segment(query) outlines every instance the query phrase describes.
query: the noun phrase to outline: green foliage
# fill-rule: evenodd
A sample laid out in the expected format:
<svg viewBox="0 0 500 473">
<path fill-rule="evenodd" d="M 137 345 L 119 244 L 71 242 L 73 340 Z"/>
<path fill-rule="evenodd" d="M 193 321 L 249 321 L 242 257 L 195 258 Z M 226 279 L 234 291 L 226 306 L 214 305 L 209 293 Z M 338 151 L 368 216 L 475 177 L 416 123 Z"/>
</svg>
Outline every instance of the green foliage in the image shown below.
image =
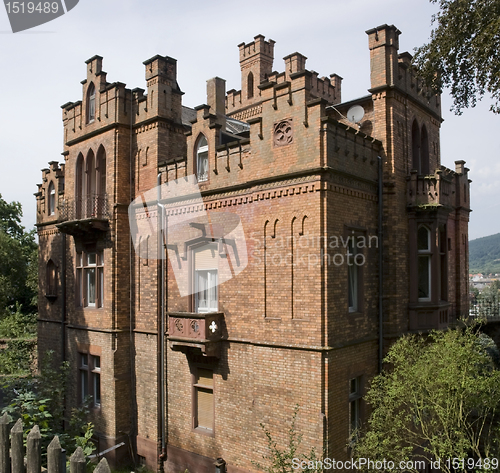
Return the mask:
<svg viewBox="0 0 500 473">
<path fill-rule="evenodd" d="M 32 368 L 36 343 L 36 314 L 24 314 L 18 304 L 15 311 L 0 320 L 0 339 L 4 339 L 5 346 L 0 351 L 0 374 L 17 375 L 21 376 L 29 374 Z"/>
<path fill-rule="evenodd" d="M 22 391 L 18 394 L 8 406 L 3 409 L 2 414 L 7 413 L 12 421 L 18 418 L 22 419 L 24 430 L 25 439 L 34 425 L 39 426 L 42 439 L 46 439 L 50 432 L 49 426 L 52 416 L 48 410 L 48 405 L 49 399 L 40 399 L 33 391 Z"/>
<path fill-rule="evenodd" d="M 26 232 L 24 228 L 20 223 L 22 215 L 21 205 L 17 202 L 8 203 L 4 201 L 0 194 L 0 318 L 1 318 L 16 310 L 17 305 L 24 314 L 36 312 L 37 276 L 38 269 L 37 256 L 37 246 L 34 239 L 34 231 Z"/>
<path fill-rule="evenodd" d="M 17 304 L 15 312 L 12 313 L 0 320 L 0 338 L 10 338 L 31 339 L 36 337 L 37 329 L 37 316 L 33 313 L 23 313 L 20 306 Z"/>
<path fill-rule="evenodd" d="M 321 460 L 316 457 L 316 453 L 313 447 L 308 454 L 298 453 L 299 447 L 302 440 L 302 435 L 296 432 L 296 420 L 300 406 L 296 405 L 294 411 L 290 428 L 288 432 L 288 444 L 284 449 L 280 449 L 274 440 L 270 432 L 262 422 L 260 425 L 266 437 L 269 451 L 269 455 L 262 455 L 268 466 L 264 466 L 257 462 L 252 462 L 258 469 L 268 473 L 291 473 L 297 471 L 293 466 L 293 459 L 304 460 L 314 465 Z M 322 473 L 323 469 L 307 468 L 299 470 L 303 472 Z"/>
<path fill-rule="evenodd" d="M 469 262 L 470 272 L 475 273 L 491 274 L 500 273 L 500 233 L 472 240 L 469 243 Z"/>
<path fill-rule="evenodd" d="M 75 443 L 76 447 L 81 447 L 85 456 L 87 457 L 93 454 L 96 449 L 95 445 L 92 441 L 92 439 L 94 428 L 94 424 L 90 423 L 85 424 L 83 428 L 83 436 L 78 436 L 80 435 L 75 436 Z"/>
<path fill-rule="evenodd" d="M 54 430 L 61 430 L 63 422 L 64 408 L 64 401 L 67 389 L 67 384 L 69 369 L 69 362 L 66 361 L 62 363 L 58 367 L 54 367 L 53 360 L 54 351 L 47 351 L 40 363 L 40 373 L 36 381 L 36 390 L 40 397 L 50 399 L 49 405 L 49 409 L 52 414 L 57 425 L 54 425 Z"/>
<path fill-rule="evenodd" d="M 429 43 L 418 49 L 414 60 L 428 84 L 439 92 L 444 88 L 449 88 L 454 101 L 452 109 L 458 114 L 465 108 L 474 106 L 485 94 L 490 94 L 493 102 L 490 109 L 496 113 L 500 113 L 500 0 L 429 0 L 439 5 L 439 12 L 433 16 L 432 22 L 435 27 L 432 32 Z"/>
<path fill-rule="evenodd" d="M 0 373 L 4 374 L 21 376 L 29 373 L 33 363 L 33 358 L 36 345 L 36 339 L 11 339 L 6 342 L 6 347 L 0 351 Z"/>
<path fill-rule="evenodd" d="M 353 445 L 355 457 L 376 460 L 388 459 L 395 462 L 395 472 L 400 461 L 457 458 L 472 458 L 476 459 L 497 458 L 500 453 L 500 370 L 491 355 L 498 352 L 491 342 L 480 336 L 475 327 L 467 327 L 462 330 L 449 330 L 445 332 L 433 332 L 426 338 L 417 335 L 403 337 L 391 347 L 385 361 L 390 368 L 374 378 L 366 399 L 373 409 L 366 430 L 361 432 L 358 442 Z M 441 463 L 442 471 L 450 473 L 450 469 Z M 403 470 L 416 472 L 416 468 Z"/>
<path fill-rule="evenodd" d="M 29 376 L 21 379 L 16 379 L 6 382 L 4 398 L 9 404 L 1 411 L 8 414 L 11 421 L 22 419 L 25 438 L 35 424 L 40 427 L 42 451 L 46 452 L 47 446 L 57 434 L 62 447 L 72 453 L 78 446 L 82 447 L 85 455 L 91 455 L 96 448 L 92 441 L 94 425 L 85 421 L 89 411 L 90 398 L 80 406 L 72 410 L 70 418 L 64 418 L 64 400 L 66 393 L 69 362 L 64 362 L 56 369 L 53 365 L 53 352 L 48 351 L 42 361 L 40 375 L 36 377 Z M 64 427 L 65 422 L 69 427 L 65 432 Z M 13 394 L 9 401 L 9 393 Z"/>
</svg>

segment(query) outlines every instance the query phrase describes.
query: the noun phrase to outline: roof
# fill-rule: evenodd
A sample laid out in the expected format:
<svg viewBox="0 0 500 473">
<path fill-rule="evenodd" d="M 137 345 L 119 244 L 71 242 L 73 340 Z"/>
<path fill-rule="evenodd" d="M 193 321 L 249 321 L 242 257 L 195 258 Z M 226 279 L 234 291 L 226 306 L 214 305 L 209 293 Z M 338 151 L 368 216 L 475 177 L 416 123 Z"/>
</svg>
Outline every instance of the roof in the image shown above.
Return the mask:
<svg viewBox="0 0 500 473">
<path fill-rule="evenodd" d="M 231 134 L 236 135 L 250 131 L 250 125 L 247 123 L 242 121 L 236 120 L 232 118 L 226 117 L 226 127 L 225 131 Z M 193 121 L 196 120 L 197 113 L 195 109 L 189 108 L 191 107 L 182 106 L 182 123 L 190 127 Z"/>
</svg>

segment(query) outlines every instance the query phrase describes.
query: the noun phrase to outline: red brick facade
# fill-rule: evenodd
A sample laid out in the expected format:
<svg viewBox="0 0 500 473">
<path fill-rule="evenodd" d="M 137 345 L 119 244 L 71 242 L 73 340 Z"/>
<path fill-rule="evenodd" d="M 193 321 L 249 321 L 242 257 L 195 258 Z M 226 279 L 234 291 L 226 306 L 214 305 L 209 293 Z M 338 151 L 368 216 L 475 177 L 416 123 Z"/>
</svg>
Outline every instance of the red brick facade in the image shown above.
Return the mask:
<svg viewBox="0 0 500 473">
<path fill-rule="evenodd" d="M 252 43 L 239 45 L 243 89 L 226 91 L 224 79 L 216 78 L 207 81 L 207 104 L 192 110 L 182 106 L 174 58 L 156 56 L 145 62 L 147 90 L 127 88 L 121 82 L 108 83 L 99 55 L 88 60 L 81 101 L 63 105 L 64 164 L 51 162 L 37 193 L 40 275 L 44 275 L 50 259 L 57 269 L 57 291 L 47 291 L 48 282 L 41 276 L 39 302 L 39 352 L 51 349 L 71 363 L 73 378 L 66 408 L 81 402 L 81 355 L 100 360 L 100 402 L 92 408 L 91 418 L 99 435 L 100 450 L 126 442 L 109 454 L 112 461 L 125 461 L 131 450 L 147 465 L 173 473 L 214 471 L 214 460 L 224 458 L 228 472 L 249 472 L 267 454 L 265 437 L 259 423 L 265 423 L 280 446 L 284 444 L 295 405 L 300 406 L 297 422 L 305 452 L 313 448 L 336 460 L 348 457 L 353 379 L 361 396 L 380 365 L 380 355 L 396 337 L 408 332 L 442 328 L 467 310 L 469 180 L 462 160 L 453 171 L 440 166 L 440 100 L 422 85 L 411 66 L 409 53 L 398 54 L 398 29 L 386 25 L 368 31 L 372 73 L 369 94 L 348 103 L 341 102 L 341 76 L 321 77 L 305 68 L 306 58 L 297 52 L 285 58 L 285 73 L 273 72 L 274 42 L 258 35 Z M 202 205 L 214 220 L 224 212 L 237 215 L 244 231 L 249 263 L 245 269 L 218 286 L 214 314 L 199 311 L 196 295 L 182 295 L 175 270 L 182 262 L 169 256 L 163 281 L 154 241 L 140 240 L 145 253 L 135 252 L 127 214 L 130 203 L 157 185 L 200 173 L 197 157 L 204 136 L 208 147 L 208 174 L 199 183 Z M 176 250 L 188 265 L 194 265 L 195 240 Z M 365 112 L 358 125 L 345 118 L 356 104 Z M 56 188 L 54 213 L 50 204 L 50 183 Z M 202 330 L 205 335 L 189 335 L 186 326 Z M 359 400 L 357 411 L 362 422 L 364 405 Z M 208 327 L 212 322 L 218 331 L 212 339 Z M 168 217 L 177 211 L 165 201 Z M 87 390 L 95 395 L 95 376 Z M 162 281 L 166 297 L 161 305 Z M 156 202 L 149 210 L 156 215 Z"/>
</svg>

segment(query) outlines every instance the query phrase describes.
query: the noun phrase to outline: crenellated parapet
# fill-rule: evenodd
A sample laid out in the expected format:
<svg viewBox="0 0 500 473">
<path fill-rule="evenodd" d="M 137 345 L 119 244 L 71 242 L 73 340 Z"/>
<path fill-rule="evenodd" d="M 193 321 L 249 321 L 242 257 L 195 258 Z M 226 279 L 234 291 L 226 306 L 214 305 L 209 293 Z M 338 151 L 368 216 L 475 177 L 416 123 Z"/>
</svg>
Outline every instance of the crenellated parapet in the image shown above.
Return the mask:
<svg viewBox="0 0 500 473">
<path fill-rule="evenodd" d="M 309 99 L 320 98 L 331 104 L 337 104 L 341 102 L 341 86 L 342 78 L 336 74 L 331 74 L 329 78 L 320 76 L 316 71 L 308 71 L 305 66 L 307 58 L 298 51 L 284 57 L 284 72 L 272 71 L 273 61 L 274 41 L 265 42 L 263 35 L 258 35 L 252 43 L 247 44 L 243 43 L 239 45 L 240 50 L 241 82 L 241 90 L 232 89 L 227 92 L 226 103 L 226 114 L 240 120 L 246 120 L 259 116 L 262 110 L 261 103 L 266 97 L 262 90 L 267 88 L 270 83 L 279 86 L 283 84 L 294 84 L 294 87 L 305 86 L 307 90 Z M 294 83 L 294 79 L 306 74 L 308 80 L 303 83 L 299 81 Z"/>
<path fill-rule="evenodd" d="M 398 53 L 400 31 L 393 25 L 383 25 L 366 31 L 368 36 L 370 53 L 371 87 L 370 92 L 375 95 L 384 89 L 390 88 L 403 93 L 414 102 L 424 107 L 427 112 L 441 119 L 440 97 L 427 87 L 425 87 L 422 80 L 418 77 L 418 73 L 412 65 L 412 55 L 407 52 Z"/>
<path fill-rule="evenodd" d="M 61 204 L 64 199 L 65 187 L 65 164 L 60 164 L 56 161 L 51 161 L 48 168 L 42 169 L 42 183 L 37 185 L 38 189 L 35 194 L 37 209 L 37 225 L 41 225 L 54 223 L 60 219 Z"/>
</svg>

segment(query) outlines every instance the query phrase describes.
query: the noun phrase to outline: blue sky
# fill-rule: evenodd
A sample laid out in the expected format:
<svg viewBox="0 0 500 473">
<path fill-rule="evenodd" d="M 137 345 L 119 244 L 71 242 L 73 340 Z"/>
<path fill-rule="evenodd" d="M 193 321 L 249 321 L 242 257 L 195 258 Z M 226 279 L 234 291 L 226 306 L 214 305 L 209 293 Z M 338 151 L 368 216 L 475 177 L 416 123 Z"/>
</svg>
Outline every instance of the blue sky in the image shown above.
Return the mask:
<svg viewBox="0 0 500 473">
<path fill-rule="evenodd" d="M 283 56 L 299 51 L 308 58 L 306 68 L 315 70 L 323 77 L 335 72 L 343 77 L 343 101 L 366 95 L 369 85 L 369 55 L 366 30 L 382 24 L 393 24 L 401 30 L 400 52 L 410 51 L 427 41 L 431 30 L 431 17 L 438 9 L 426 0 L 403 2 L 399 0 L 330 0 L 274 2 L 265 1 L 237 2 L 224 0 L 175 2 L 170 0 L 81 0 L 73 10 L 53 21 L 22 33 L 12 34 L 5 9 L 0 11 L 0 53 L 1 63 L 0 86 L 3 93 L 0 111 L 0 157 L 2 165 L 0 176 L 0 192 L 5 200 L 22 202 L 24 212 L 23 224 L 30 229 L 35 221 L 35 185 L 42 180 L 40 171 L 51 160 L 62 161 L 63 142 L 61 105 L 67 102 L 80 100 L 82 95 L 81 81 L 86 75 L 85 60 L 96 54 L 104 56 L 103 65 L 109 82 L 120 81 L 132 88 L 145 86 L 143 61 L 157 54 L 168 55 L 178 60 L 178 82 L 184 93 L 183 104 L 192 107 L 206 102 L 206 79 L 216 76 L 226 79 L 227 90 L 241 88 L 237 44 L 252 41 L 255 35 L 262 34 L 276 41 L 274 70 L 283 70 Z M 449 112 L 451 100 L 445 93 L 442 100 L 444 121 L 441 130 L 441 163 L 454 170 L 454 160 L 465 159 L 472 178 L 470 235 L 472 239 L 500 232 L 500 158 L 500 140 L 496 139 L 500 117 L 491 113 L 486 99 L 476 109 L 466 110 L 460 117 Z"/>
</svg>

